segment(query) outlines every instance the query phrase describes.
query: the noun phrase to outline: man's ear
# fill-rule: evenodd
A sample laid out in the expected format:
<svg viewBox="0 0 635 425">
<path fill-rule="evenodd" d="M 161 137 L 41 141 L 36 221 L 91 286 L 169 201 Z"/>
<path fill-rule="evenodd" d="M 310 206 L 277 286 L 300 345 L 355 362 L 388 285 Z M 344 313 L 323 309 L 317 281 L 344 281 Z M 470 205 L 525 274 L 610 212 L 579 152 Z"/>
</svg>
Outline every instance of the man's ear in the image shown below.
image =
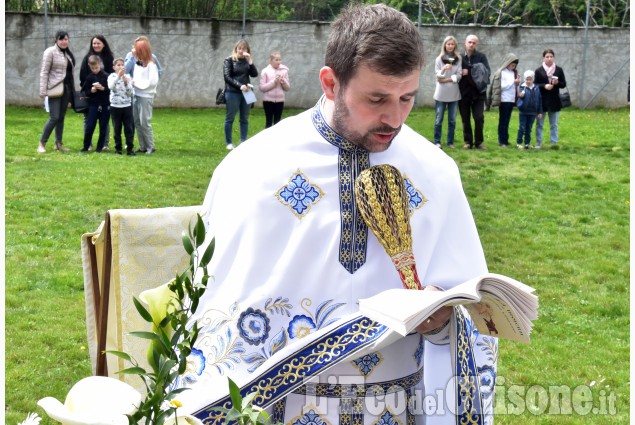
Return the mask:
<svg viewBox="0 0 635 425">
<path fill-rule="evenodd" d="M 336 93 L 339 88 L 339 84 L 336 76 L 333 71 L 330 67 L 325 66 L 321 68 L 319 75 L 321 85 L 326 98 L 332 101 L 334 101 L 336 97 Z"/>
</svg>

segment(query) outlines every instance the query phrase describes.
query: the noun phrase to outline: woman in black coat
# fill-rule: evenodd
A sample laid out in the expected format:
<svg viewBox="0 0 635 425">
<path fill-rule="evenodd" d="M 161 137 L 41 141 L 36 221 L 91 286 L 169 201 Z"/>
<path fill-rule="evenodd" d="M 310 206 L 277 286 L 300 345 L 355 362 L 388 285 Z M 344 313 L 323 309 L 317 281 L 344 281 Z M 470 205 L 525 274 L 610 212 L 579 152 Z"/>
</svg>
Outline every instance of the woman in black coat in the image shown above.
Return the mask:
<svg viewBox="0 0 635 425">
<path fill-rule="evenodd" d="M 246 40 L 240 40 L 235 45 L 233 49 L 232 55 L 225 59 L 223 65 L 223 70 L 225 85 L 226 117 L 224 124 L 224 131 L 226 144 L 226 148 L 230 150 L 234 148 L 232 138 L 233 124 L 237 113 L 239 113 L 240 133 L 240 143 L 244 142 L 247 138 L 248 134 L 248 118 L 251 107 L 244 98 L 243 92 L 251 91 L 250 77 L 254 78 L 258 76 L 258 72 L 252 58 L 249 45 Z"/>
<path fill-rule="evenodd" d="M 543 52 L 543 62 L 542 66 L 535 70 L 535 78 L 534 82 L 540 89 L 542 100 L 542 104 L 544 112 L 541 119 L 537 119 L 536 124 L 536 148 L 541 148 L 543 137 L 543 129 L 545 118 L 548 114 L 549 118 L 550 136 L 550 141 L 553 146 L 558 142 L 558 125 L 559 113 L 562 108 L 559 95 L 560 89 L 566 88 L 566 81 L 563 69 L 555 64 L 555 52 L 551 49 L 545 49 Z"/>
</svg>

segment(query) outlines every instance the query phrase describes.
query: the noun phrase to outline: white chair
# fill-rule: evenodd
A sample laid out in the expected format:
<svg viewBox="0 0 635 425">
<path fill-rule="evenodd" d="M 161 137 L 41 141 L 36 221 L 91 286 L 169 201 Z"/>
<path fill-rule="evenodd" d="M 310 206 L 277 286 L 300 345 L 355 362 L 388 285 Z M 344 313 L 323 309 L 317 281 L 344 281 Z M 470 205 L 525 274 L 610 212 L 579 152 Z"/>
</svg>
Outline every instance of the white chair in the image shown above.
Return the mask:
<svg viewBox="0 0 635 425">
<path fill-rule="evenodd" d="M 135 375 L 119 375 L 116 371 L 132 366 L 116 356 L 103 354 L 104 350 L 124 351 L 136 359 L 141 367 L 148 368 L 146 357 L 148 341 L 127 335 L 134 331 L 151 331 L 151 326 L 140 317 L 133 303 L 133 296 L 137 298 L 142 291 L 164 284 L 186 269 L 190 260 L 182 245 L 182 234 L 201 210 L 200 206 L 147 209 L 117 209 L 108 211 L 104 221 L 95 232 L 82 234 L 82 261 L 83 265 L 88 345 L 94 375 L 116 377 L 143 392 L 143 382 Z"/>
</svg>

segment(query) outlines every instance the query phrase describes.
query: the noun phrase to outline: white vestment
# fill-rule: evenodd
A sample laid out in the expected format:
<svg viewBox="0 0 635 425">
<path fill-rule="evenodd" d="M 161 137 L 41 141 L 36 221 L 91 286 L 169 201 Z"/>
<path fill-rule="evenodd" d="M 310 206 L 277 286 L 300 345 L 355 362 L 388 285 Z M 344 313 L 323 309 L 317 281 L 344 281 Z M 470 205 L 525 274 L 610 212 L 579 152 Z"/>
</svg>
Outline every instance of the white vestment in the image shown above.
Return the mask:
<svg viewBox="0 0 635 425">
<path fill-rule="evenodd" d="M 209 270 L 212 277 L 195 317 L 202 329 L 186 374 L 179 384 L 193 388 L 183 395 L 194 403 L 197 416 L 212 424 L 205 410 L 214 399 L 212 393 L 227 389 L 227 376 L 238 382 L 246 382 L 253 372 L 289 347 L 295 346 L 357 312 L 358 299 L 403 286 L 391 260 L 370 230 L 364 239 L 342 221 L 342 211 L 351 206 L 350 191 L 342 190 L 339 177 L 349 172 L 339 159 L 340 149 L 332 142 L 332 132 L 316 108 L 284 120 L 252 138 L 227 155 L 214 172 L 202 209 L 208 229 L 208 239 L 215 238 L 215 252 Z M 400 339 L 386 347 L 344 360 L 320 375 L 318 389 L 298 388 L 273 407 L 274 418 L 288 423 L 431 424 L 454 424 L 454 385 L 448 383 L 453 372 L 447 331 L 437 335 L 434 344 L 417 333 Z M 472 215 L 461 185 L 459 172 L 453 160 L 405 124 L 387 151 L 368 155 L 370 165 L 391 164 L 401 171 L 409 194 L 414 255 L 421 284 L 448 288 L 488 271 Z M 469 327 L 467 337 L 479 367 L 482 411 L 491 413 L 497 346 L 496 338 L 479 336 L 476 330 Z M 329 397 L 326 393 L 339 393 L 347 382 L 380 383 L 384 390 L 392 385 L 404 389 L 371 402 L 338 396 Z M 359 266 L 352 274 L 340 260 L 352 258 Z M 422 406 L 426 394 L 435 399 L 436 407 Z M 412 412 L 405 408 L 405 398 L 420 404 Z M 493 421 L 488 413 L 484 423 Z"/>
</svg>

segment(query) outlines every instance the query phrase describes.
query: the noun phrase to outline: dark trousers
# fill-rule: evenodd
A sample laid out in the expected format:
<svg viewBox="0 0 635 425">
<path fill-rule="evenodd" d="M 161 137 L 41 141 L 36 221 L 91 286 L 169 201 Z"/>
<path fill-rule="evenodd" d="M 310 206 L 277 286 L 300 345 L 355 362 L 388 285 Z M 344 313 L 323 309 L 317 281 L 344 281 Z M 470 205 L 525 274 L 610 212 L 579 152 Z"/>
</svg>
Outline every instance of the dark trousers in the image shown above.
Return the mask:
<svg viewBox="0 0 635 425">
<path fill-rule="evenodd" d="M 499 145 L 509 145 L 509 126 L 514 106 L 514 102 L 501 102 L 499 109 L 498 136 L 498 141 Z"/>
<path fill-rule="evenodd" d="M 121 138 L 122 128 L 125 137 L 127 150 L 129 152 L 133 152 L 134 128 L 134 120 L 132 106 L 121 108 L 111 107 L 110 112 L 114 130 L 115 151 L 122 151 L 122 136 Z"/>
<path fill-rule="evenodd" d="M 466 144 L 478 146 L 482 144 L 484 140 L 483 132 L 484 120 L 484 113 L 485 99 L 477 98 L 476 99 L 467 97 L 468 98 L 462 98 L 459 102 L 459 109 L 463 126 L 463 133 L 464 143 Z M 474 120 L 474 135 L 472 132 L 471 120 L 470 113 Z"/>
<path fill-rule="evenodd" d="M 519 127 L 517 139 L 517 144 L 522 146 L 523 142 L 523 135 L 524 137 L 524 145 L 529 147 L 531 139 L 531 133 L 534 122 L 536 119 L 536 115 L 519 114 Z"/>
<path fill-rule="evenodd" d="M 282 114 L 284 106 L 284 102 L 277 102 L 263 101 L 263 106 L 266 118 L 266 129 L 276 124 L 280 121 Z"/>
<path fill-rule="evenodd" d="M 94 105 L 90 104 L 88 110 L 88 117 L 87 119 L 84 137 L 84 149 L 87 150 L 90 146 L 92 141 L 92 137 L 98 121 L 99 123 L 99 135 L 96 150 L 98 152 L 102 151 L 106 138 L 106 134 L 110 118 L 109 105 Z"/>
</svg>

